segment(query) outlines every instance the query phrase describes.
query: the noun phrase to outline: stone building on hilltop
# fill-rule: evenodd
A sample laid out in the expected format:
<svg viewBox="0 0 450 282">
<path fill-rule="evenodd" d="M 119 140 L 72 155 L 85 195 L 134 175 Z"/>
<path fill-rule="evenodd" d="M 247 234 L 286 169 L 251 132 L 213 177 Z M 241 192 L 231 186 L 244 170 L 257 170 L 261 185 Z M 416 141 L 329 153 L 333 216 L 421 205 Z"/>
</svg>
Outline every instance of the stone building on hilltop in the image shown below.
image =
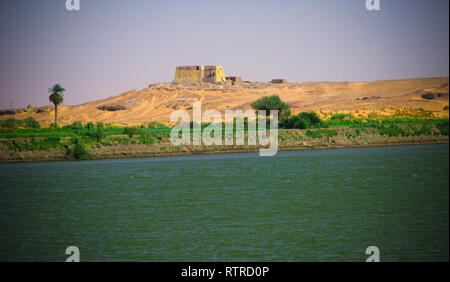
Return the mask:
<svg viewBox="0 0 450 282">
<path fill-rule="evenodd" d="M 197 65 L 195 66 L 177 66 L 175 76 L 173 82 L 178 83 L 216 83 L 225 82 L 226 80 L 225 74 L 222 66 L 209 66 Z"/>
</svg>

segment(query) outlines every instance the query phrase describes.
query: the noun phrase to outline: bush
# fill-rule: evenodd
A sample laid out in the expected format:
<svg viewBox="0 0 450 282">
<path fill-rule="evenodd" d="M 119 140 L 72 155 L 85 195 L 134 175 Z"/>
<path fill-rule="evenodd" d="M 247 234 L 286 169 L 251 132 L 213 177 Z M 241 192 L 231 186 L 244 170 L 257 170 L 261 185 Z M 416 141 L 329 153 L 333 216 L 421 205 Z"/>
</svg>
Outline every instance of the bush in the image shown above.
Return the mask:
<svg viewBox="0 0 450 282">
<path fill-rule="evenodd" d="M 96 125 L 97 129 L 104 129 L 104 127 L 105 127 L 103 122 L 97 122 Z"/>
<path fill-rule="evenodd" d="M 259 99 L 251 104 L 252 107 L 257 110 L 261 110 L 266 111 L 266 116 L 270 116 L 270 110 L 278 110 L 279 114 L 278 113 L 279 117 L 286 118 L 291 114 L 291 112 L 287 104 L 281 100 L 278 96 L 275 95 L 271 96 L 267 96 L 260 99 Z"/>
<path fill-rule="evenodd" d="M 428 132 L 427 129 L 424 129 L 425 126 L 420 129 L 413 129 L 414 132 L 412 132 L 407 128 L 402 128 L 395 125 L 390 125 L 389 127 L 379 126 L 377 127 L 377 131 L 382 135 L 387 135 L 390 137 L 396 137 L 400 135 L 402 136 L 419 135 L 424 134 Z M 429 132 L 431 135 L 431 128 L 429 128 Z"/>
<path fill-rule="evenodd" d="M 157 121 L 152 121 L 154 122 L 150 122 L 147 127 L 150 128 L 158 129 L 163 128 L 168 128 L 168 127 L 161 123 Z"/>
<path fill-rule="evenodd" d="M 24 121 L 13 118 L 8 118 L 10 119 L 2 120 L 0 122 L 0 126 L 5 129 L 12 130 L 17 129 L 18 127 L 23 125 L 23 122 Z"/>
<path fill-rule="evenodd" d="M 58 138 L 53 136 L 52 137 L 48 137 L 45 139 L 41 141 L 37 141 L 34 137 L 29 141 L 20 142 L 15 140 L 6 143 L 6 144 L 10 150 L 21 152 L 22 151 L 27 151 L 46 150 L 52 148 L 56 148 L 60 146 L 61 145 L 59 136 Z"/>
<path fill-rule="evenodd" d="M 151 145 L 155 143 L 155 139 L 149 134 L 141 134 L 138 140 L 139 140 L 139 143 L 149 145 Z"/>
<path fill-rule="evenodd" d="M 445 106 L 444 106 L 443 110 L 446 111 L 450 110 L 449 109 L 449 106 L 447 105 Z"/>
<path fill-rule="evenodd" d="M 441 135 L 449 136 L 449 120 L 447 119 L 444 120 L 442 120 L 436 124 L 436 127 L 439 131 Z"/>
<path fill-rule="evenodd" d="M 81 144 L 79 139 L 75 138 L 73 141 L 74 144 L 73 147 L 67 147 L 66 155 L 66 159 L 70 159 L 87 160 L 92 159 L 92 156 L 89 151 L 85 148 L 83 144 Z"/>
<path fill-rule="evenodd" d="M 25 127 L 28 128 L 35 128 L 39 129 L 40 127 L 39 121 L 38 123 L 33 117 L 29 117 L 24 120 Z"/>
<path fill-rule="evenodd" d="M 50 136 L 45 139 L 45 146 L 47 146 L 47 148 L 53 148 L 57 147 L 61 145 L 60 141 L 60 137 L 56 136 Z"/>
<path fill-rule="evenodd" d="M 331 118 L 329 119 L 334 120 L 341 120 L 352 119 L 355 117 L 351 114 L 337 113 L 338 114 L 333 114 Z"/>
<path fill-rule="evenodd" d="M 88 122 L 85 127 L 86 129 L 90 130 L 94 130 L 96 129 L 96 125 L 92 122 Z"/>
<path fill-rule="evenodd" d="M 83 136 L 87 137 L 96 141 L 101 141 L 102 138 L 105 137 L 105 136 L 104 132 L 100 130 L 94 131 L 90 131 L 92 130 L 85 132 L 84 131 Z"/>
<path fill-rule="evenodd" d="M 74 121 L 71 125 L 67 125 L 62 128 L 64 128 L 76 130 L 82 130 L 83 128 L 83 126 L 81 122 L 77 121 L 75 123 Z"/>
<path fill-rule="evenodd" d="M 284 128 L 291 129 L 295 128 L 298 129 L 304 129 L 313 128 L 326 127 L 326 125 L 315 112 L 303 112 L 286 119 L 281 120 L 280 126 Z"/>
<path fill-rule="evenodd" d="M 418 129 L 414 129 L 414 135 L 425 135 L 429 136 L 432 135 L 432 128 L 429 126 L 423 125 L 425 126 L 423 126 Z"/>
<path fill-rule="evenodd" d="M 140 134 L 141 130 L 139 128 L 133 127 L 126 127 L 124 130 L 124 134 L 128 135 L 131 139 L 132 138 L 136 135 Z"/>
</svg>

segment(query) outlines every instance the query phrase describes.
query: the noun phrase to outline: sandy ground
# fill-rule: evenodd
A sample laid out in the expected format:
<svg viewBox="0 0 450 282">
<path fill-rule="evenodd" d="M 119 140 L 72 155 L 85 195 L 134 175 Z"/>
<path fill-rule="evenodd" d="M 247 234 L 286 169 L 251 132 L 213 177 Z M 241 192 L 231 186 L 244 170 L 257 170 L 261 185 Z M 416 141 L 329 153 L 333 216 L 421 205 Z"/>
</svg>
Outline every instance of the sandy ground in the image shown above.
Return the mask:
<svg viewBox="0 0 450 282">
<path fill-rule="evenodd" d="M 271 95 L 279 95 L 282 100 L 288 103 L 294 113 L 302 111 L 316 111 L 323 117 L 327 117 L 336 112 L 350 112 L 359 117 L 365 117 L 369 115 L 384 116 L 419 108 L 426 110 L 434 111 L 435 116 L 448 116 L 448 110 L 443 110 L 445 106 L 449 104 L 449 77 L 437 77 L 435 78 L 425 78 L 368 82 L 317 82 L 293 84 L 270 85 L 266 84 L 256 87 L 236 87 L 225 89 L 202 87 L 190 87 L 162 84 L 157 87 L 153 86 L 142 90 L 134 90 L 106 99 L 73 106 L 63 106 L 59 108 L 59 123 L 63 125 L 78 121 L 85 123 L 89 121 L 111 123 L 119 125 L 132 125 L 143 124 L 153 121 L 168 122 L 173 111 L 177 109 L 183 109 L 191 111 L 193 102 L 202 101 L 202 110 L 215 109 L 222 111 L 229 109 L 249 109 L 252 102 L 264 96 Z M 47 107 L 40 113 L 33 109 L 17 114 L 0 116 L 0 120 L 12 117 L 20 119 L 32 116 L 43 125 L 49 125 L 54 120 L 54 111 L 52 107 Z M 110 111 L 101 110 L 97 108 L 106 105 L 118 105 L 125 106 L 126 110 Z M 422 99 L 421 95 L 428 92 L 439 93 L 439 97 L 433 100 Z"/>
</svg>

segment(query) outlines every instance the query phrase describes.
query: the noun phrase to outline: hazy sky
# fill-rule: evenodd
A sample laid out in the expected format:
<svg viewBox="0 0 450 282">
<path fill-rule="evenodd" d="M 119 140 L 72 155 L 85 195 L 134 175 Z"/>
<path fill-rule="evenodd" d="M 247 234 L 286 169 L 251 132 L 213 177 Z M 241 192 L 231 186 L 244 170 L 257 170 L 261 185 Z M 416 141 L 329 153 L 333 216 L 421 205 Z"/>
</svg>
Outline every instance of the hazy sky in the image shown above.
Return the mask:
<svg viewBox="0 0 450 282">
<path fill-rule="evenodd" d="M 66 11 L 65 0 L 0 0 L 0 108 L 23 107 L 31 103 L 37 106 L 49 104 L 47 90 L 53 83 L 60 83 L 66 88 L 65 105 L 72 105 L 109 97 L 133 89 L 142 89 L 155 82 L 172 81 L 176 65 L 223 65 L 226 75 L 241 75 L 244 80 L 267 81 L 273 78 L 286 78 L 292 82 L 323 81 L 364 81 L 449 75 L 449 0 L 381 0 L 381 11 L 366 11 L 365 0 L 126 0 L 81 0 L 81 11 Z"/>
</svg>

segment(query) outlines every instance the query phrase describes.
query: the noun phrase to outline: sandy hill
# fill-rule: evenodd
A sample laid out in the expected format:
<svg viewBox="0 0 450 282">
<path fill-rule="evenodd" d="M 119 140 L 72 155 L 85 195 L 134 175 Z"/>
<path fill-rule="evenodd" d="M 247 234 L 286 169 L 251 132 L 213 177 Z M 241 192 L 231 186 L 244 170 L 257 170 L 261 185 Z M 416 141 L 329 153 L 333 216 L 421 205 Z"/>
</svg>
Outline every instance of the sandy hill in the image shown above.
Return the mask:
<svg viewBox="0 0 450 282">
<path fill-rule="evenodd" d="M 287 102 L 294 113 L 301 111 L 316 111 L 325 117 L 334 112 L 352 112 L 359 116 L 365 116 L 375 112 L 380 115 L 388 115 L 400 109 L 408 109 L 421 108 L 434 111 L 436 116 L 448 116 L 448 110 L 443 110 L 444 106 L 448 105 L 449 77 L 437 77 L 435 78 L 426 78 L 364 82 L 323 82 L 274 84 L 262 83 L 247 83 L 240 86 L 194 85 L 178 85 L 167 83 L 152 85 L 148 88 L 141 90 L 133 90 L 108 99 L 90 102 L 81 105 L 71 106 L 63 106 L 59 108 L 59 124 L 68 124 L 78 120 L 84 123 L 91 121 L 95 122 L 99 121 L 121 125 L 131 125 L 142 124 L 152 121 L 169 122 L 170 114 L 176 109 L 183 109 L 190 110 L 194 101 L 202 101 L 202 110 L 215 109 L 222 111 L 226 109 L 248 109 L 253 101 L 268 95 L 279 95 L 281 99 Z M 53 122 L 54 114 L 53 106 L 19 110 L 14 114 L 3 111 L 0 118 L 4 119 L 12 117 L 21 119 L 31 116 L 45 126 Z M 431 99 L 425 99 L 421 96 L 431 93 Z"/>
</svg>

